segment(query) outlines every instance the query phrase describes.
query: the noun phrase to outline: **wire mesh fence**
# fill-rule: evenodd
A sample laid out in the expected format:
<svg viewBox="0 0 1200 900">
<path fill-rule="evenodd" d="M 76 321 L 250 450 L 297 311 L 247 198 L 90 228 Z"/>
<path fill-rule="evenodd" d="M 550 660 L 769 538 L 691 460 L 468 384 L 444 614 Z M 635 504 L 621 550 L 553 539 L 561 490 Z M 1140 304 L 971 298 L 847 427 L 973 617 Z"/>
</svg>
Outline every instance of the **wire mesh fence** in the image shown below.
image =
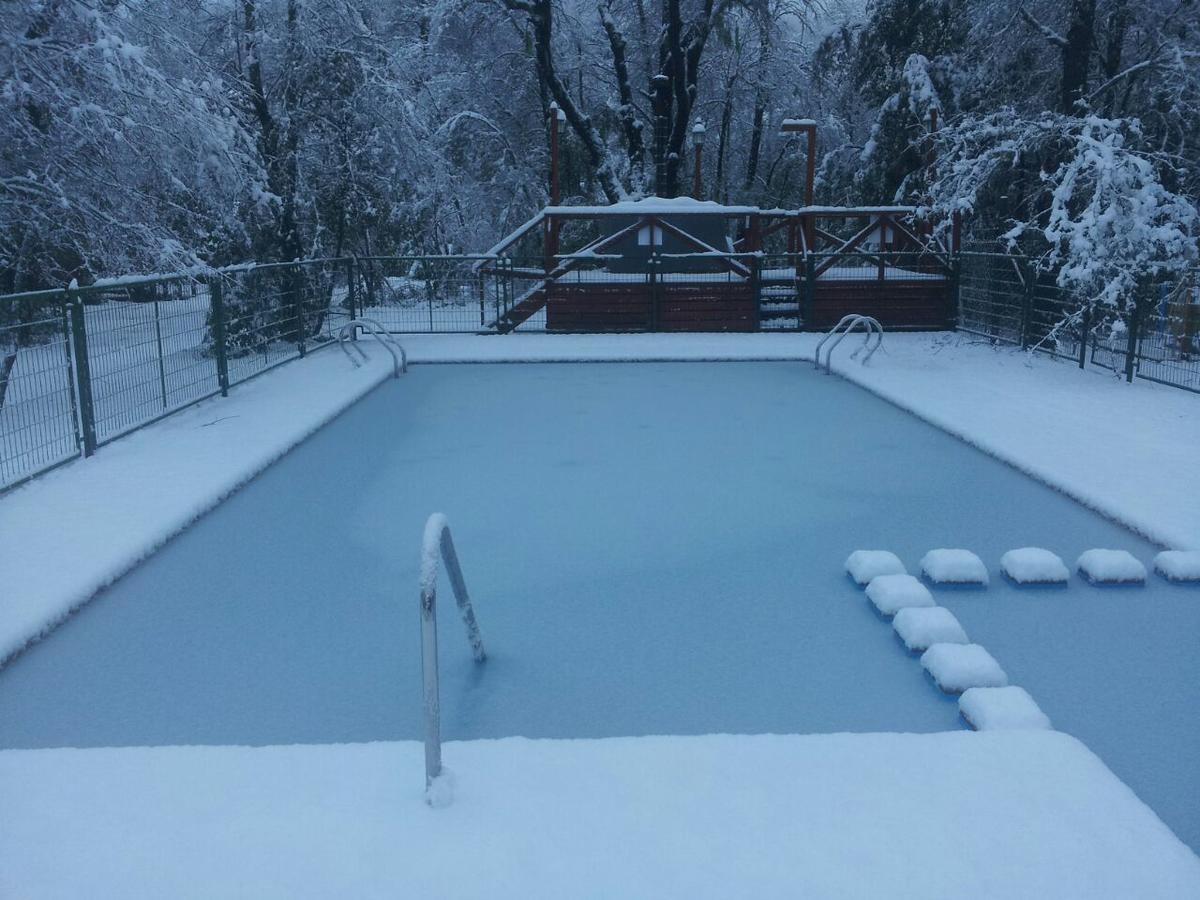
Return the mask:
<svg viewBox="0 0 1200 900">
<path fill-rule="evenodd" d="M 459 256 L 364 257 L 357 260 L 358 314 L 373 318 L 391 332 L 476 332 L 487 328 L 495 319 L 496 277 L 481 264 L 491 261 L 488 257 Z"/>
<path fill-rule="evenodd" d="M 959 330 L 1076 362 L 1081 367 L 1091 364 L 1120 373 L 1130 380 L 1139 378 L 1200 392 L 1200 274 L 1194 269 L 1175 281 L 1146 284 L 1122 311 L 1097 305 L 1057 285 L 1052 273 L 1040 272 L 1032 260 L 1003 253 L 969 250 L 959 254 Z"/>
<path fill-rule="evenodd" d="M 351 271 L 348 261 L 334 260 L 237 268 L 210 275 L 136 279 L 77 288 L 0 297 L 0 490 L 72 458 L 89 454 L 108 441 L 330 342 L 350 315 Z"/>
<path fill-rule="evenodd" d="M 335 340 L 342 325 L 356 317 L 369 317 L 395 332 L 618 331 L 825 329 L 847 311 L 872 314 L 891 327 L 952 328 L 1003 343 L 1200 392 L 1200 272 L 1169 283 L 1148 285 L 1124 315 L 1090 306 L 1022 257 L 970 248 L 949 261 L 938 254 L 875 250 L 839 253 L 661 253 L 650 248 L 642 255 L 564 254 L 552 258 L 500 256 L 399 256 L 242 266 L 196 275 L 142 278 L 0 297 L 0 491 L 143 425 Z"/>
</svg>

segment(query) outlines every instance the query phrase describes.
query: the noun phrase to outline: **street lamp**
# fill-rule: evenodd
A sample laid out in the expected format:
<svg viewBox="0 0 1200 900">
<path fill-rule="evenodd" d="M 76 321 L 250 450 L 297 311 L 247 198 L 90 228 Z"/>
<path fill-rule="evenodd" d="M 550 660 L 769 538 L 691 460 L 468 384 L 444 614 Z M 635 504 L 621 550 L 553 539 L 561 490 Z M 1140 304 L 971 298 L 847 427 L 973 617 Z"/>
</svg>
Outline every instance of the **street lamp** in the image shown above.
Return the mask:
<svg viewBox="0 0 1200 900">
<path fill-rule="evenodd" d="M 701 122 L 696 122 L 692 129 L 692 140 L 694 148 L 694 164 L 693 197 L 698 200 L 702 198 L 702 183 L 701 178 L 702 154 L 705 132 L 705 125 Z"/>
</svg>

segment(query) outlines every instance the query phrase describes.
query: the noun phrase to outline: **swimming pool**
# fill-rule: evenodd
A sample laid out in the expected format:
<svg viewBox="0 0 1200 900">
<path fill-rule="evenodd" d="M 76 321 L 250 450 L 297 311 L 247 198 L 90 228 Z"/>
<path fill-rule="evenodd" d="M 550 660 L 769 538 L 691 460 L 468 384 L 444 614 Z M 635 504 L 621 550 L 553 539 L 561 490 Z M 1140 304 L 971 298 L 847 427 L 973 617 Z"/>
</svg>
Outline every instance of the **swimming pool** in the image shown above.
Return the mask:
<svg viewBox="0 0 1200 900">
<path fill-rule="evenodd" d="M 848 383 L 787 363 L 421 366 L 372 393 L 0 672 L 0 747 L 319 743 L 420 737 L 420 707 L 416 586 L 421 526 L 433 510 L 448 514 L 491 658 L 476 668 L 449 609 L 442 615 L 442 727 L 446 738 L 567 737 L 728 732 L 938 731 L 962 727 L 954 701 L 940 694 L 841 570 L 846 554 L 859 547 L 892 548 L 911 566 L 932 546 L 969 546 L 994 569 L 1002 552 L 1021 545 L 1049 546 L 1068 560 L 1091 546 L 1122 547 L 1147 560 L 1154 548 L 1107 520 Z M 1200 846 L 1200 766 L 1193 751 L 1200 739 L 1200 660 L 1191 650 L 1200 627 L 1200 592 L 1153 581 L 1144 589 L 1017 590 L 995 578 L 987 592 L 934 592 L 1062 729 L 1081 738 L 1192 846 Z"/>
</svg>

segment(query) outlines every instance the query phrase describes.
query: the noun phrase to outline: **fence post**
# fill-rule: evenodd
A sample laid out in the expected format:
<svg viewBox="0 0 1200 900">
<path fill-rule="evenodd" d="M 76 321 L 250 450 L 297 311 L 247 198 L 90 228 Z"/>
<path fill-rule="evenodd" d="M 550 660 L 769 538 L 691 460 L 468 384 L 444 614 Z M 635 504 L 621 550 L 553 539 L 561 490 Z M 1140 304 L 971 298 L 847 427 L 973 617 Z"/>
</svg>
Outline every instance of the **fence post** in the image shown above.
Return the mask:
<svg viewBox="0 0 1200 900">
<path fill-rule="evenodd" d="M 223 285 L 219 274 L 210 283 L 210 301 L 212 317 L 212 330 L 218 381 L 222 397 L 228 397 L 229 383 L 225 318 L 225 310 L 223 300 Z"/>
<path fill-rule="evenodd" d="M 1025 281 L 1022 299 L 1020 323 L 1020 346 L 1022 350 L 1028 349 L 1030 341 L 1029 336 L 1033 303 L 1037 280 L 1037 272 L 1035 266 L 1030 265 L 1025 268 Z"/>
<path fill-rule="evenodd" d="M 648 282 L 650 301 L 648 331 L 657 332 L 659 325 L 659 302 L 658 275 L 657 271 L 659 263 L 658 251 L 652 247 L 648 262 Z M 653 230 L 651 240 L 653 242 Z M 651 230 L 656 226 L 652 225 Z"/>
<path fill-rule="evenodd" d="M 946 318 L 952 321 L 955 329 L 961 328 L 963 323 L 962 299 L 961 288 L 963 264 L 962 252 L 952 255 L 950 265 L 950 293 L 948 299 L 951 306 L 950 314 Z"/>
<path fill-rule="evenodd" d="M 351 257 L 347 262 L 347 281 L 348 285 L 347 294 L 347 302 L 350 320 L 354 320 L 356 316 L 356 257 Z M 356 333 L 358 329 L 351 329 L 351 331 Z"/>
<path fill-rule="evenodd" d="M 1125 372 L 1127 382 L 1133 383 L 1136 365 L 1137 348 L 1141 323 L 1141 309 L 1142 305 L 1135 293 L 1127 327 L 1127 346 Z"/>
<path fill-rule="evenodd" d="M 802 316 L 802 321 L 807 329 L 811 323 L 815 305 L 815 298 L 817 277 L 815 256 L 809 251 L 805 256 L 805 275 Z"/>
<path fill-rule="evenodd" d="M 1080 369 L 1085 369 L 1088 341 L 1091 328 L 1092 310 L 1092 306 L 1091 301 L 1087 302 L 1082 311 L 1081 328 L 1081 334 L 1079 352 L 1078 365 Z"/>
<path fill-rule="evenodd" d="M 288 276 L 292 285 L 294 313 L 296 321 L 298 349 L 299 356 L 303 358 L 306 354 L 306 339 L 303 296 L 301 270 L 298 264 L 293 262 L 291 271 Z"/>
<path fill-rule="evenodd" d="M 82 298 L 76 290 L 68 287 L 66 292 L 71 324 L 71 342 L 74 355 L 74 364 L 84 456 L 88 457 L 95 453 L 97 446 L 97 439 L 94 404 L 87 346 L 86 323 Z"/>
<path fill-rule="evenodd" d="M 761 261 L 759 256 L 756 254 L 750 257 L 750 282 L 753 306 L 753 315 L 754 331 L 761 330 Z"/>
<path fill-rule="evenodd" d="M 162 337 L 159 302 L 159 295 L 162 284 L 156 284 L 152 286 L 155 293 L 153 303 L 156 345 L 157 349 L 159 376 L 163 410 L 168 409 L 168 397 L 165 372 L 165 357 Z"/>
</svg>

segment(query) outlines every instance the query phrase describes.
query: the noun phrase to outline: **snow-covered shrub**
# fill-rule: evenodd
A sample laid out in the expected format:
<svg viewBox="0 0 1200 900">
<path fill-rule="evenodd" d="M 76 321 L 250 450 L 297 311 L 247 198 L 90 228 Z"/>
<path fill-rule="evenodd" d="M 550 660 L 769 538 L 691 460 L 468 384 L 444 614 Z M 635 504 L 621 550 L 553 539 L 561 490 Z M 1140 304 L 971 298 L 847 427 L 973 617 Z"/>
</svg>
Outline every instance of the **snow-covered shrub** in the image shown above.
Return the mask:
<svg viewBox="0 0 1200 900">
<path fill-rule="evenodd" d="M 1040 269 L 1053 273 L 1058 286 L 1093 304 L 1098 304 L 1120 313 L 1128 309 L 1141 282 L 1181 274 L 1197 256 L 1196 230 L 1200 219 L 1193 201 L 1171 190 L 1165 182 L 1174 165 L 1168 156 L 1141 150 L 1141 127 L 1137 119 L 1109 119 L 1094 115 L 1070 116 L 1049 112 L 1025 119 L 1011 108 L 989 114 L 963 117 L 938 134 L 940 177 L 933 186 L 934 200 L 928 212 L 948 224 L 951 214 L 984 209 L 1001 195 L 1015 212 L 1001 240 L 1035 255 Z"/>
</svg>

